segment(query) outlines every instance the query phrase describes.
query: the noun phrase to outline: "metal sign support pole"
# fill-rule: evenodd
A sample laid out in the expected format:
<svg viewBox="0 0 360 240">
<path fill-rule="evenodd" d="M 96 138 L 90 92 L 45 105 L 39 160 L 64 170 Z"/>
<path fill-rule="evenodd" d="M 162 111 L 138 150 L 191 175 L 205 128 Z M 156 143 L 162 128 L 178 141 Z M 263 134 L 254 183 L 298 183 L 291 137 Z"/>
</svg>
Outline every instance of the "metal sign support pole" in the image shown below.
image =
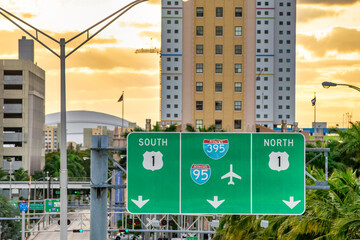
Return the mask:
<svg viewBox="0 0 360 240">
<path fill-rule="evenodd" d="M 108 143 L 108 136 L 98 136 L 92 136 L 91 143 L 91 198 L 91 205 L 90 240 L 107 239 L 107 192 L 108 164 L 108 155 L 107 151 Z"/>
</svg>

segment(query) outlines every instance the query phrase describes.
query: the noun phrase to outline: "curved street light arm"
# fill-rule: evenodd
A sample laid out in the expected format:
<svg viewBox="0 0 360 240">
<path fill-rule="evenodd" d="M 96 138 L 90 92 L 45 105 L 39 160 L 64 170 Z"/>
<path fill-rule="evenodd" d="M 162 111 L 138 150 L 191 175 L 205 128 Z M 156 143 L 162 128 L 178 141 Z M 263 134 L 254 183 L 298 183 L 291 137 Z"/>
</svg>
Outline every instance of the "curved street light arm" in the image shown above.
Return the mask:
<svg viewBox="0 0 360 240">
<path fill-rule="evenodd" d="M 60 55 L 58 54 L 53 50 L 47 46 L 41 41 L 38 38 L 38 32 L 48 37 L 58 43 L 60 43 L 59 42 L 41 31 L 21 20 L 21 22 L 22 22 L 27 25 L 34 29 L 36 32 L 36 37 L 22 27 L 17 23 L 10 18 L 2 12 L 1 11 L 3 11 L 15 18 L 18 19 L 17 17 L 8 12 L 1 8 L 0 7 L 0 14 L 16 26 L 35 40 L 40 44 L 50 51 L 52 53 L 55 55 L 60 58 Z"/>
<path fill-rule="evenodd" d="M 1 12 L 2 11 L 14 18 L 26 25 L 40 33 L 57 43 L 61 43 L 60 42 L 47 34 L 40 30 L 34 27 L 28 23 L 16 16 L 11 13 L 0 7 L 0 12 L 4 17 L 6 16 L 2 13 Z M 12 22 L 15 24 L 14 22 L 10 20 Z M 8 19 L 10 18 L 5 17 Z"/>
<path fill-rule="evenodd" d="M 89 41 L 93 38 L 99 33 L 107 27 L 125 13 L 133 7 L 139 3 L 147 1 L 148 0 L 137 0 L 139 1 L 135 1 L 129 4 L 125 7 L 119 10 L 115 13 L 109 16 L 91 27 L 66 42 L 67 43 L 71 41 L 80 36 L 86 32 L 88 33 L 87 39 L 83 42 L 80 44 L 65 56 L 65 58 L 66 58 L 76 51 L 78 49 Z M 109 22 L 91 36 L 89 36 L 89 32 L 88 31 L 92 28 L 103 22 L 122 10 L 124 11 L 122 12 Z"/>
<path fill-rule="evenodd" d="M 88 33 L 89 34 L 88 32 L 93 28 L 110 18 L 118 13 L 122 11 L 128 7 L 136 2 L 140 1 L 138 3 L 143 2 L 148 0 L 136 0 L 136 1 L 131 3 L 120 9 L 115 12 L 102 20 L 90 27 L 83 31 L 77 35 L 73 37 L 67 41 L 66 40 L 66 44 L 72 41 L 78 37 L 84 34 L 84 33 Z"/>
<path fill-rule="evenodd" d="M 350 88 L 354 89 L 360 92 L 360 87 L 352 86 L 354 85 L 344 84 L 338 84 L 336 85 L 342 86 L 346 86 Z"/>
</svg>

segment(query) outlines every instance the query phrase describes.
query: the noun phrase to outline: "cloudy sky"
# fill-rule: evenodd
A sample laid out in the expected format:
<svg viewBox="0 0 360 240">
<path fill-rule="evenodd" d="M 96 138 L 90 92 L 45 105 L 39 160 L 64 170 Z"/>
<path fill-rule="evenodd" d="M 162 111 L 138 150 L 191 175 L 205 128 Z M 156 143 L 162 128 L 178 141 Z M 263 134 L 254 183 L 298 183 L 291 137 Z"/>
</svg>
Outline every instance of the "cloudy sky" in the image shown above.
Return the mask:
<svg viewBox="0 0 360 240">
<path fill-rule="evenodd" d="M 68 58 L 66 63 L 67 71 L 66 79 L 67 85 L 67 110 L 91 110 L 121 116 L 121 104 L 116 101 L 125 90 L 125 118 L 144 126 L 146 118 L 151 118 L 153 123 L 159 119 L 160 100 L 159 73 L 159 54 L 134 54 L 136 49 L 141 48 L 160 47 L 161 15 L 160 0 L 151 0 L 146 3 L 141 3 L 126 13 L 92 40 Z M 297 15 L 297 57 L 296 118 L 301 128 L 310 126 L 314 116 L 314 112 L 310 102 L 316 91 L 317 101 L 317 121 L 327 121 L 331 125 L 343 125 L 344 114 L 348 112 L 352 114 L 352 121 L 360 120 L 360 97 L 360 93 L 346 87 L 323 89 L 321 84 L 324 80 L 360 86 L 360 0 L 298 0 Z M 0 6 L 18 16 L 57 39 L 62 38 L 68 39 L 130 2 L 127 0 L 0 0 Z M 39 66 L 46 70 L 46 113 L 58 112 L 60 108 L 60 90 L 59 59 L 39 44 L 36 44 L 35 60 Z M 0 59 L 17 58 L 18 39 L 25 35 L 0 15 Z M 85 36 L 69 44 L 68 51 L 75 47 L 84 40 Z M 57 51 L 59 47 L 42 36 L 40 39 Z"/>
</svg>

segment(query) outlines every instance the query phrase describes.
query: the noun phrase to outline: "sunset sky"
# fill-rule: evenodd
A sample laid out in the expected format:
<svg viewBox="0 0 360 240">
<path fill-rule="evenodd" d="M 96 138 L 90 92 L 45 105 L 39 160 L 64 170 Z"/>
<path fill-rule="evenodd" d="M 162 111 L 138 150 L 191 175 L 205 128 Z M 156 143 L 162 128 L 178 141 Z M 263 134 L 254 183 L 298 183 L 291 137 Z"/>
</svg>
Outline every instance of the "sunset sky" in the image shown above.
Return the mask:
<svg viewBox="0 0 360 240">
<path fill-rule="evenodd" d="M 86 110 L 103 112 L 121 117 L 121 104 L 116 101 L 125 90 L 125 118 L 144 127 L 146 118 L 151 118 L 153 124 L 160 119 L 160 87 L 159 66 L 160 56 L 156 54 L 134 54 L 137 48 L 160 47 L 161 21 L 161 11 L 160 0 L 151 0 L 146 3 L 141 3 L 126 13 L 96 37 L 68 58 L 66 63 L 67 71 L 66 77 L 67 89 L 67 110 Z M 360 86 L 360 0 L 298 0 L 297 15 L 296 119 L 301 127 L 310 127 L 314 117 L 314 110 L 310 103 L 315 91 L 317 98 L 317 121 L 327 121 L 332 127 L 337 123 L 342 127 L 344 114 L 348 112 L 352 114 L 352 121 L 360 121 L 360 92 L 344 87 L 325 89 L 320 85 L 324 80 Z M 123 0 L 0 0 L 0 6 L 18 16 L 57 39 L 62 38 L 68 39 L 132 1 Z M 46 113 L 60 112 L 60 90 L 59 59 L 39 44 L 35 44 L 35 62 L 46 71 Z M 0 59 L 16 59 L 18 55 L 18 39 L 25 34 L 0 15 Z M 39 38 L 58 52 L 59 47 L 42 36 Z M 78 45 L 85 37 L 68 45 L 69 49 Z"/>
</svg>

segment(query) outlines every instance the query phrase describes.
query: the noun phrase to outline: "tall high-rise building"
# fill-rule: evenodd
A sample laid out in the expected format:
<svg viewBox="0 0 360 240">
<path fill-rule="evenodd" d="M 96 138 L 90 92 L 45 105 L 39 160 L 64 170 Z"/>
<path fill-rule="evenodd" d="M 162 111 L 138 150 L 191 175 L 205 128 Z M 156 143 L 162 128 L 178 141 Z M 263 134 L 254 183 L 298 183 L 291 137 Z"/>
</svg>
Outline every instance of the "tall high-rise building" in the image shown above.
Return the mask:
<svg viewBox="0 0 360 240">
<path fill-rule="evenodd" d="M 162 0 L 162 45 L 161 74 L 161 121 L 167 123 L 175 122 L 181 123 L 184 129 L 187 123 L 197 128 L 215 126 L 217 130 L 236 131 L 255 131 L 255 47 L 256 43 L 255 22 L 256 5 L 254 0 L 228 0 L 224 1 L 210 0 L 191 0 L 184 2 L 177 0 Z"/>
<path fill-rule="evenodd" d="M 180 124 L 182 117 L 182 59 L 182 43 L 183 26 L 182 17 L 183 12 L 182 5 L 182 0 L 162 0 L 162 16 L 161 59 L 161 120 L 165 123 L 169 124 L 174 123 Z"/>
<path fill-rule="evenodd" d="M 43 136 L 45 117 L 45 107 L 44 103 L 45 95 L 45 72 L 31 61 L 33 54 L 33 43 L 29 50 L 26 46 L 21 46 L 21 50 L 26 50 L 26 54 L 18 53 L 23 59 L 16 60 L 0 60 L 0 166 L 5 170 L 9 170 L 11 164 L 12 170 L 16 170 L 22 167 L 30 173 L 39 170 L 43 167 L 45 161 L 44 140 Z"/>
<path fill-rule="evenodd" d="M 295 122 L 295 70 L 296 54 L 295 50 L 296 40 L 296 0 L 256 0 L 256 70 L 257 74 L 256 89 L 256 123 L 271 128 L 281 125 L 281 121 L 285 120 L 289 123 Z"/>
</svg>

